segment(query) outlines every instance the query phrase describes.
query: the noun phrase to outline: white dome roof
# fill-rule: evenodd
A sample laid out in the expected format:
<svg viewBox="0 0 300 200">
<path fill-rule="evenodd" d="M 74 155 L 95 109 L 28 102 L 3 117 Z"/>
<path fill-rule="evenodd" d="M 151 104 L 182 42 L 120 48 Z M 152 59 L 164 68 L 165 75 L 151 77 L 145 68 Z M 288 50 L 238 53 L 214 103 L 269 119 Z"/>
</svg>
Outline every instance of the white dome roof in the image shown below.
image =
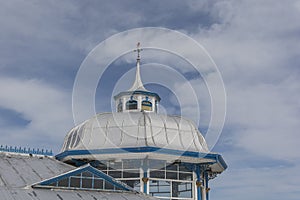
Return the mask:
<svg viewBox="0 0 300 200">
<path fill-rule="evenodd" d="M 141 147 L 146 147 L 144 146 L 179 150 L 208 153 L 208 148 L 204 138 L 195 126 L 191 121 L 178 116 L 170 116 L 144 112 L 124 112 L 122 113 L 101 113 L 77 126 L 72 129 L 66 136 L 62 150 L 62 152 L 70 150 L 88 150 L 114 148 Z"/>
</svg>

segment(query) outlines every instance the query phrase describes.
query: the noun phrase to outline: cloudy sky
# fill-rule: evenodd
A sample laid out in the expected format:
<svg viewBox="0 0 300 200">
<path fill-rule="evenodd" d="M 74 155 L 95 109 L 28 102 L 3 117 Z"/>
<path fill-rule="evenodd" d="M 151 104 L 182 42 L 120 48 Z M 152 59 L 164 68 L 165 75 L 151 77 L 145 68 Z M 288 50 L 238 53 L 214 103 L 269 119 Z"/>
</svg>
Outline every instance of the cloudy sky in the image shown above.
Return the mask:
<svg viewBox="0 0 300 200">
<path fill-rule="evenodd" d="M 74 125 L 72 103 L 73 88 L 77 73 L 83 61 L 92 49 L 109 37 L 120 32 L 135 28 L 150 27 L 162 27 L 178 31 L 187 35 L 202 45 L 209 53 L 218 67 L 223 79 L 227 95 L 227 113 L 224 127 L 218 142 L 212 150 L 221 153 L 228 164 L 229 168 L 215 180 L 211 181 L 211 199 L 220 199 L 227 200 L 240 199 L 275 200 L 279 199 L 298 200 L 300 193 L 300 158 L 299 154 L 300 138 L 299 132 L 300 104 L 300 1 L 261 0 L 241 1 L 232 0 L 182 1 L 121 1 L 39 0 L 0 0 L 0 144 L 53 149 L 56 153 L 60 149 L 64 136 Z M 115 84 L 124 74 L 129 74 L 122 85 L 125 89 L 129 87 L 133 78 L 134 54 L 128 53 L 115 60 L 107 69 L 100 81 L 96 91 L 95 102 L 96 112 L 111 112 L 111 100 Z M 180 72 L 196 88 L 196 95 L 200 100 L 199 105 L 201 114 L 199 130 L 206 133 L 210 117 L 209 95 L 202 82 L 196 82 L 195 74 L 187 63 L 172 54 L 160 51 L 144 51 L 144 63 L 163 63 Z M 169 88 L 149 83 L 148 88 L 157 91 L 163 99 L 161 110 L 170 114 L 178 114 L 193 115 L 195 102 L 190 101 L 190 96 L 184 93 L 186 84 L 176 80 L 168 84 Z M 142 69 L 142 77 L 150 82 L 149 68 L 145 65 Z M 170 69 L 156 76 L 155 82 L 168 76 Z M 134 49 L 135 42 L 124 41 L 128 46 L 132 43 Z M 179 103 L 182 110 L 178 111 Z M 116 43 L 112 48 L 118 48 Z M 83 88 L 88 91 L 93 88 Z M 192 48 L 186 50 L 193 52 Z"/>
</svg>

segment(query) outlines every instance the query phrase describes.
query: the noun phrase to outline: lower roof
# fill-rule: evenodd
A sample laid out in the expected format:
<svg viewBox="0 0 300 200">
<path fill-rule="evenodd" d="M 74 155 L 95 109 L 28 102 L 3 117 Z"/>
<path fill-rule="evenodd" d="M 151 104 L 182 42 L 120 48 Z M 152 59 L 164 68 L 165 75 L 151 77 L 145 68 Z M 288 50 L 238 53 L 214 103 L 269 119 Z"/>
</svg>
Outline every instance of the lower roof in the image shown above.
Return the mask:
<svg viewBox="0 0 300 200">
<path fill-rule="evenodd" d="M 61 174 L 66 173 L 75 169 L 75 167 L 69 165 L 61 162 L 52 157 L 42 156 L 30 156 L 27 154 L 20 154 L 0 152 L 0 191 L 1 199 L 6 200 L 36 200 L 40 199 L 47 200 L 83 200 L 81 199 L 90 200 L 98 200 L 102 199 L 113 200 L 125 200 L 129 199 L 136 200 L 156 199 L 156 198 L 137 193 L 127 192 L 115 192 L 79 190 L 46 189 L 32 188 L 31 185 L 38 182 L 42 181 Z"/>
<path fill-rule="evenodd" d="M 6 188 L 0 187 L 0 194 L 2 200 L 84 200 L 104 200 L 102 199 L 109 200 L 129 200 L 127 199 L 134 200 L 157 200 L 157 198 L 140 194 L 131 193 L 125 192 L 101 192 L 93 191 L 61 190 L 39 189 L 28 189 L 10 188 Z"/>
</svg>

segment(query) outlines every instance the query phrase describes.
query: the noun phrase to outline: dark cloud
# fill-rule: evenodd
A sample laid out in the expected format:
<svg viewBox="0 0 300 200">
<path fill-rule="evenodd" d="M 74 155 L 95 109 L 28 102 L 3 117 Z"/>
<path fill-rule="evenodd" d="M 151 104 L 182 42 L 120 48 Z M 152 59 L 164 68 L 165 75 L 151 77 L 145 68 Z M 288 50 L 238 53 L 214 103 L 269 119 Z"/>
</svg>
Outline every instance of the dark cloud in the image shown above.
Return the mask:
<svg viewBox="0 0 300 200">
<path fill-rule="evenodd" d="M 2 73 L 12 76 L 20 76 L 24 78 L 38 77 L 48 81 L 58 79 L 53 83 L 63 85 L 68 84 L 69 89 L 71 87 L 74 75 L 87 52 L 102 40 L 114 33 L 136 27 L 153 26 L 160 26 L 175 29 L 179 29 L 191 32 L 195 32 L 201 27 L 209 27 L 213 24 L 219 21 L 218 17 L 212 12 L 213 2 L 206 3 L 197 8 L 190 3 L 183 1 L 115 1 L 111 2 L 103 1 L 38 1 L 37 0 L 27 1 L 11 0 L 13 1 L 3 2 L 0 8 L 1 17 L 0 22 L 1 29 L 0 38 L 0 66 Z"/>
<path fill-rule="evenodd" d="M 30 122 L 30 120 L 28 120 L 21 114 L 23 113 L 19 113 L 13 110 L 5 109 L 7 108 L 1 108 L 0 106 L 0 126 L 3 128 L 12 128 L 10 129 L 20 128 L 25 126 L 29 124 Z"/>
</svg>

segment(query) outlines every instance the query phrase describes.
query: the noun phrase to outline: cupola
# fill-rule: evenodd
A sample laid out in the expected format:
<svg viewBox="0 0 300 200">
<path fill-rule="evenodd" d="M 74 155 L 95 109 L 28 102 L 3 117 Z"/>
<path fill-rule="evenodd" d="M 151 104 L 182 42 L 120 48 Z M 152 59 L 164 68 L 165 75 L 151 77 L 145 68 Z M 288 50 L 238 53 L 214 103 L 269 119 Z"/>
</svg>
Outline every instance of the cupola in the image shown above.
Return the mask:
<svg viewBox="0 0 300 200">
<path fill-rule="evenodd" d="M 160 100 L 160 98 L 158 94 L 148 91 L 144 86 L 141 79 L 140 68 L 140 63 L 141 59 L 140 57 L 140 53 L 143 49 L 140 48 L 140 43 L 138 43 L 135 52 L 137 52 L 136 67 L 136 73 L 135 80 L 131 88 L 127 91 L 121 92 L 114 97 L 116 105 L 116 111 L 119 112 L 139 112 L 143 111 L 148 112 L 157 112 L 157 106 Z"/>
</svg>

